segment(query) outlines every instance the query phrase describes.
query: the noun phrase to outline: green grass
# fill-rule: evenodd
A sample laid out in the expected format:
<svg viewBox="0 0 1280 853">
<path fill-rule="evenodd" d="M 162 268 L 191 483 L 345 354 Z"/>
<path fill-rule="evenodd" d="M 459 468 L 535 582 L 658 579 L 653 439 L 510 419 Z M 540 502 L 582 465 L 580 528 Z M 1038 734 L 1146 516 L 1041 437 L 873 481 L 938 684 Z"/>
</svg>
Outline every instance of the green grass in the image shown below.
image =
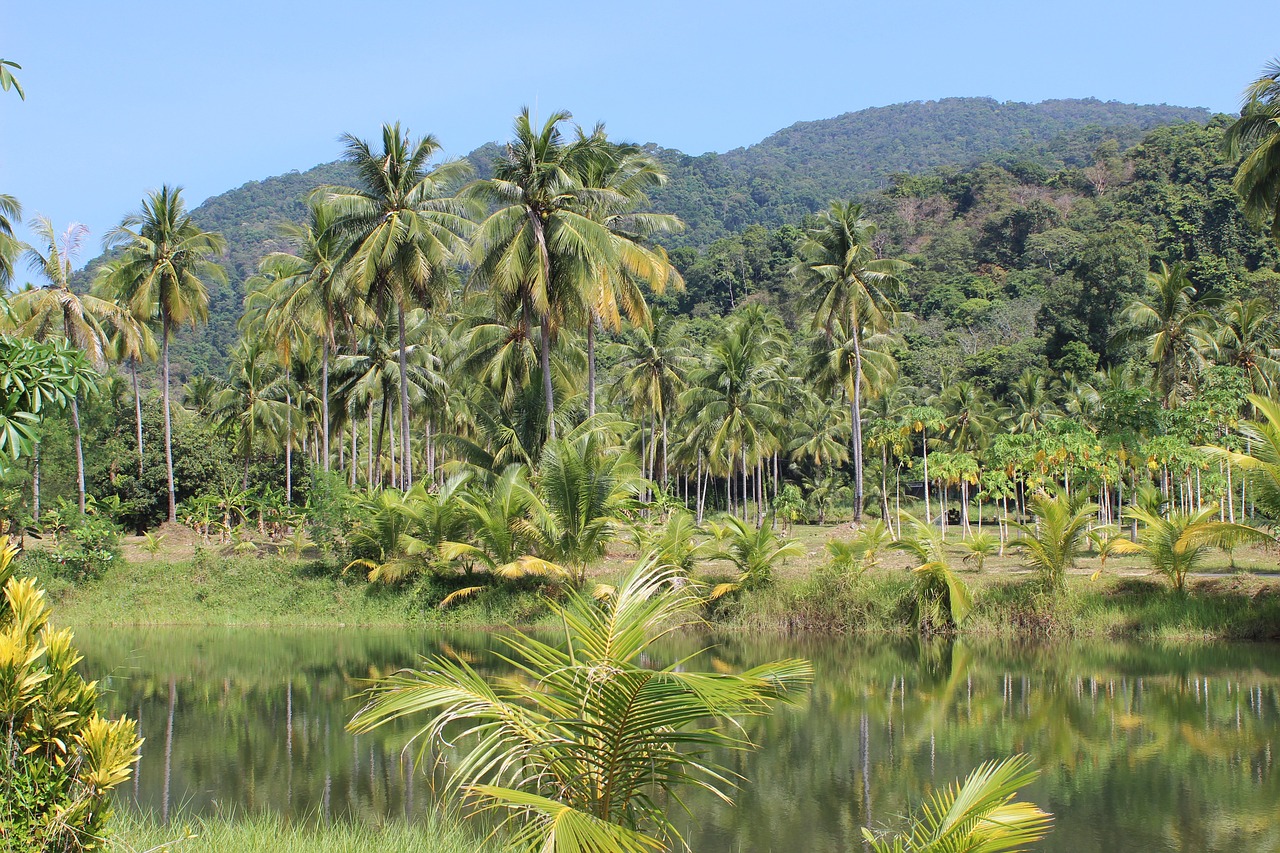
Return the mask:
<svg viewBox="0 0 1280 853">
<path fill-rule="evenodd" d="M 371 853 L 375 851 L 413 851 L 417 853 L 495 853 L 502 849 L 468 827 L 434 815 L 421 823 L 390 822 L 377 826 L 345 822 L 288 824 L 275 815 L 260 815 L 235 818 L 175 819 L 167 826 L 146 815 L 121 811 L 112 818 L 110 835 L 104 849 L 110 853 L 285 853 Z"/>
<path fill-rule="evenodd" d="M 234 557 L 200 555 L 193 559 L 170 561 L 115 562 L 99 579 L 77 585 L 56 577 L 41 577 L 62 625 L 176 625 L 294 627 L 317 626 L 464 626 L 537 623 L 547 613 L 537 586 L 531 584 L 491 591 L 443 612 L 435 605 L 463 579 L 450 583 L 426 579 L 400 588 L 368 583 L 358 571 L 345 575 L 323 562 L 298 561 L 282 557 Z M 25 568 L 20 558 L 17 572 L 40 569 L 38 560 Z"/>
<path fill-rule="evenodd" d="M 147 559 L 132 555 L 111 565 L 101 578 L 77 586 L 56 577 L 43 577 L 60 623 L 75 626 L 111 625 L 476 627 L 513 624 L 535 626 L 546 620 L 545 589 L 535 581 L 497 586 L 442 612 L 436 605 L 450 592 L 477 579 L 422 579 L 398 588 L 368 583 L 358 571 L 343 575 L 334 564 L 279 556 L 229 556 L 197 551 L 194 557 Z M 1096 561 L 1088 558 L 1067 579 L 1066 593 L 1049 598 L 1040 592 L 1034 575 L 1022 572 L 1016 554 L 990 559 L 985 573 L 962 573 L 974 590 L 975 608 L 962 630 L 971 635 L 1017 637 L 1133 637 L 1157 639 L 1280 639 L 1280 585 L 1275 579 L 1228 572 L 1226 554 L 1219 575 L 1192 579 L 1188 596 L 1178 596 L 1135 563 L 1111 559 L 1101 580 L 1088 579 Z M 912 582 L 902 555 L 886 551 L 879 565 L 859 577 L 837 574 L 826 567 L 825 540 L 851 534 L 847 527 L 797 528 L 805 554 L 778 568 L 774 586 L 719 601 L 707 616 L 720 627 L 753 631 L 864 633 L 910 633 L 914 630 Z M 596 576 L 609 581 L 637 558 L 621 544 L 597 567 Z M 1275 553 L 1262 551 L 1237 554 L 1238 563 L 1274 569 Z M 728 564 L 710 563 L 703 568 L 709 580 L 727 573 Z M 32 558 L 25 569 L 39 573 L 51 563 Z"/>
</svg>

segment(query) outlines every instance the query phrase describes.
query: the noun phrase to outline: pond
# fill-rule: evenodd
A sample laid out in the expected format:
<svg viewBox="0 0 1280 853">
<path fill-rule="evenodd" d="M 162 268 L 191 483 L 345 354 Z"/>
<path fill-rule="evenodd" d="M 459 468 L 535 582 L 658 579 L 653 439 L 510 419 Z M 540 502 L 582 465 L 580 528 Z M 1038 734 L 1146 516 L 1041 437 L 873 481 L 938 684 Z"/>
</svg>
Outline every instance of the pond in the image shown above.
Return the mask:
<svg viewBox="0 0 1280 853">
<path fill-rule="evenodd" d="M 1044 773 L 1027 795 L 1057 817 L 1043 851 L 1280 851 L 1280 647 L 1263 645 L 1164 646 L 1078 643 L 1037 646 L 922 644 L 884 639 L 681 636 L 662 652 L 673 656 L 717 644 L 697 661 L 706 668 L 735 669 L 782 657 L 809 657 L 817 670 L 814 689 L 801 703 L 748 727 L 760 750 L 728 758 L 730 765 L 748 779 L 730 808 L 706 796 L 688 799 L 697 819 L 686 836 L 697 853 L 861 850 L 860 827 L 894 825 L 920 798 L 990 758 L 1028 752 Z M 410 726 L 357 737 L 344 732 L 364 680 L 415 664 L 419 655 L 447 651 L 496 672 L 494 634 L 340 629 L 286 632 L 241 629 L 96 629 L 77 632 L 86 674 L 102 680 L 110 713 L 139 717 L 146 741 L 137 774 L 119 795 L 159 814 L 270 811 L 298 820 L 412 818 L 432 807 L 436 793 L 428 775 L 412 772 L 402 753 Z"/>
</svg>

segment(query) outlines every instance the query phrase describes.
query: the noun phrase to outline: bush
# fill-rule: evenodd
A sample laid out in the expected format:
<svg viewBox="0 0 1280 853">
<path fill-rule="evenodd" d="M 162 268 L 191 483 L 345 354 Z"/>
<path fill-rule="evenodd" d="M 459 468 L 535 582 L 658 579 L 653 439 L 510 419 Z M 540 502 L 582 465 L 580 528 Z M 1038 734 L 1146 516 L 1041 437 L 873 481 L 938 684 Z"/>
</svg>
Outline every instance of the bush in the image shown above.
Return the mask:
<svg viewBox="0 0 1280 853">
<path fill-rule="evenodd" d="M 57 543 L 49 554 L 61 568 L 57 575 L 78 583 L 99 578 L 112 563 L 120 557 L 120 535 L 118 529 L 109 521 L 100 517 L 88 516 L 76 522 L 74 526 L 56 535 Z"/>
<path fill-rule="evenodd" d="M 0 612 L 0 751 L 5 770 L 0 776 L 0 851 L 73 852 L 99 847 L 109 815 L 110 790 L 129 778 L 141 744 L 134 721 L 126 718 L 113 721 L 101 717 L 96 710 L 98 683 L 84 681 L 74 670 L 81 658 L 72 645 L 73 634 L 68 630 L 54 631 L 48 627 L 50 609 L 44 602 L 45 593 L 32 579 L 12 580 L 12 561 L 17 551 L 0 535 L 0 584 L 4 584 L 4 605 Z"/>
</svg>

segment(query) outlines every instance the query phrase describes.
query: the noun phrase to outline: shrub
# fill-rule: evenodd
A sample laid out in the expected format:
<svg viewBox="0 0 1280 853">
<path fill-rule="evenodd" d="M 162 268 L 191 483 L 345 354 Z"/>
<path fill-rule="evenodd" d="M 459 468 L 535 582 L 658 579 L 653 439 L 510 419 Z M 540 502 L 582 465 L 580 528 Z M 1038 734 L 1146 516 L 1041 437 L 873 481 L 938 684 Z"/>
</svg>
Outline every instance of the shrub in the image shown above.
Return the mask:
<svg viewBox="0 0 1280 853">
<path fill-rule="evenodd" d="M 61 567 L 60 575 L 76 582 L 99 578 L 113 562 L 120 557 L 120 538 L 118 529 L 108 520 L 94 516 L 86 516 L 76 522 L 70 529 L 58 534 L 57 542 L 50 554 Z"/>
<path fill-rule="evenodd" d="M 81 658 L 72 645 L 73 634 L 68 630 L 54 631 L 48 627 L 50 609 L 44 602 L 45 593 L 32 579 L 12 580 L 12 561 L 17 551 L 0 535 L 0 581 L 4 586 L 4 605 L 0 612 L 0 747 L 6 772 L 0 774 L 0 851 L 80 851 L 98 847 L 110 814 L 110 790 L 129 778 L 141 744 L 133 719 L 106 720 L 97 713 L 98 683 L 84 681 L 74 670 Z"/>
</svg>

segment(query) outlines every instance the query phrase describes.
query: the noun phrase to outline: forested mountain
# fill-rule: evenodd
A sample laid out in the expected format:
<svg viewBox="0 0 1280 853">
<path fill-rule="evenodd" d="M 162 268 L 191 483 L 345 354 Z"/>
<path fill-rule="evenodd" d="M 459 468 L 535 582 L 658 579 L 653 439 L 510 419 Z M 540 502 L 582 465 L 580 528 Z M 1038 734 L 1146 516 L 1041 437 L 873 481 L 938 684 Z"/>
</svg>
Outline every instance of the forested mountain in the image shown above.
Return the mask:
<svg viewBox="0 0 1280 853">
<path fill-rule="evenodd" d="M 985 98 L 954 98 L 862 110 L 826 120 L 797 123 L 755 145 L 721 154 L 687 155 L 677 150 L 650 146 L 669 171 L 669 184 L 652 195 L 654 209 L 679 215 L 689 227 L 669 240 L 671 247 L 686 247 L 679 257 L 683 266 L 694 263 L 690 249 L 715 255 L 714 242 L 754 226 L 778 227 L 824 208 L 831 198 L 858 196 L 886 184 L 895 173 L 912 173 L 946 165 L 967 166 L 983 160 L 1037 167 L 1048 173 L 1089 165 L 1100 145 L 1122 150 L 1137 142 L 1149 129 L 1165 124 L 1208 121 L 1209 114 L 1202 109 L 1083 100 L 1060 100 L 1031 104 L 997 101 Z M 227 240 L 227 285 L 212 287 L 209 324 L 197 334 L 182 333 L 173 351 L 174 369 L 179 377 L 204 372 L 220 374 L 236 335 L 245 279 L 254 273 L 261 257 L 284 246 L 277 232 L 280 222 L 301 220 L 306 194 L 319 185 L 350 182 L 351 174 L 341 161 L 248 183 L 207 200 L 192 212 L 200 227 L 223 234 Z M 702 306 L 733 303 L 730 279 L 735 274 L 745 282 L 753 277 L 740 266 L 737 273 L 721 271 L 716 281 L 701 280 L 719 291 Z M 467 155 L 480 177 L 487 175 L 498 148 L 491 142 Z"/>
<path fill-rule="evenodd" d="M 1123 153 L 1113 142 L 1098 147 L 1089 166 L 1048 169 L 1034 161 L 1003 157 L 964 168 L 942 167 L 916 174 L 898 173 L 886 189 L 864 195 L 866 214 L 881 224 L 880 252 L 910 261 L 903 342 L 896 354 L 906 382 L 934 386 L 968 378 L 1000 399 L 1015 391 L 1016 380 L 1026 368 L 1087 375 L 1100 366 L 1122 362 L 1127 354 L 1108 343 L 1123 321 L 1123 308 L 1148 290 L 1147 273 L 1160 263 L 1183 263 L 1196 292 L 1226 301 L 1262 296 L 1274 305 L 1280 298 L 1280 256 L 1275 243 L 1245 219 L 1231 185 L 1236 163 L 1224 153 L 1223 136 L 1228 120 L 1221 116 L 1204 125 L 1189 122 L 1155 129 Z M 753 225 L 700 251 L 678 248 L 672 255 L 687 277 L 686 293 L 662 298 L 669 311 L 716 316 L 746 301 L 770 303 L 794 322 L 801 297 L 790 273 L 802 230 L 790 224 L 773 229 Z"/>
</svg>

